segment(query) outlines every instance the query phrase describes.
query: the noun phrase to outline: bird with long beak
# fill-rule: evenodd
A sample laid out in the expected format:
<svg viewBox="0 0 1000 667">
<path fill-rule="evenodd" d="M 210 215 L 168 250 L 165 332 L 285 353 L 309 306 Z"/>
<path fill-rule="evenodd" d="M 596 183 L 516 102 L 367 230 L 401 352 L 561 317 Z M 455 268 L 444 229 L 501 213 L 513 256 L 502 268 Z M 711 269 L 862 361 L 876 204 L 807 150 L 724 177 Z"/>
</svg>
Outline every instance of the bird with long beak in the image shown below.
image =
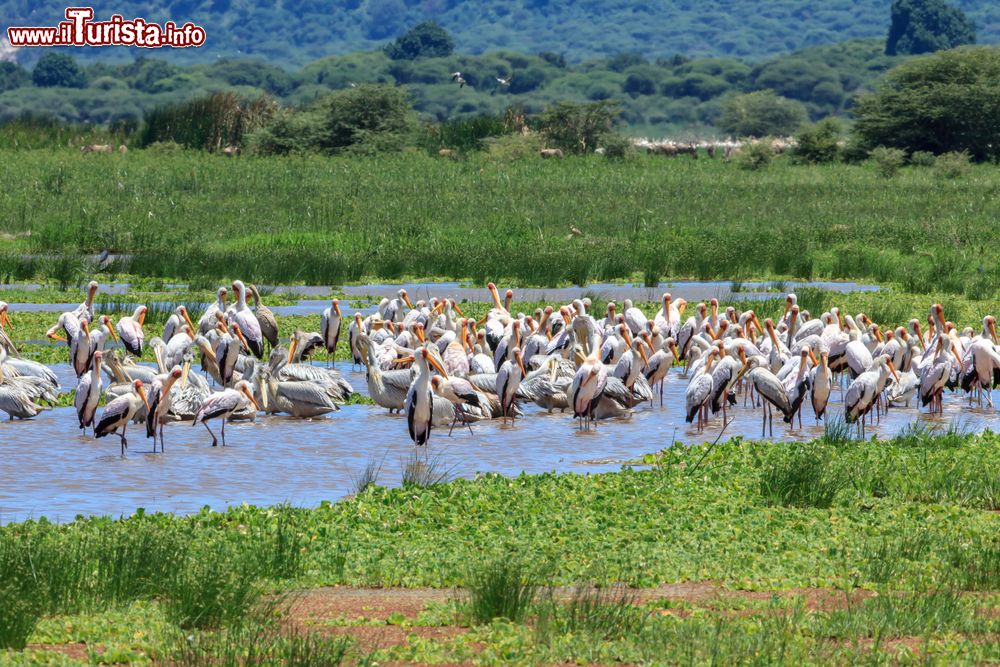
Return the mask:
<svg viewBox="0 0 1000 667">
<path fill-rule="evenodd" d="M 95 281 L 91 281 L 87 288 L 85 301 L 82 303 L 72 312 L 78 320 L 94 321 L 94 311 L 93 306 L 96 295 L 99 289 L 99 284 Z"/>
<path fill-rule="evenodd" d="M 428 443 L 433 424 L 433 396 L 430 383 L 431 372 L 432 368 L 447 379 L 447 374 L 444 368 L 427 347 L 421 347 L 413 357 L 417 368 L 417 375 L 409 387 L 404 404 L 409 435 L 416 445 L 420 446 Z"/>
<path fill-rule="evenodd" d="M 80 327 L 70 346 L 70 351 L 73 368 L 78 378 L 82 376 L 89 368 L 92 355 L 92 349 L 90 328 L 88 320 L 84 320 L 80 323 Z"/>
<path fill-rule="evenodd" d="M 0 301 L 0 329 L 7 328 L 13 331 L 13 325 L 9 315 L 9 308 L 7 303 L 3 301 Z"/>
<path fill-rule="evenodd" d="M 220 377 L 223 386 L 228 386 L 232 380 L 242 347 L 246 345 L 246 340 L 239 324 L 233 323 L 229 334 L 222 334 L 216 347 L 215 354 L 219 365 Z"/>
<path fill-rule="evenodd" d="M 144 339 L 144 335 L 143 328 L 148 309 L 145 305 L 140 305 L 136 309 L 133 315 L 121 318 L 116 325 L 120 339 L 128 352 L 135 357 L 141 357 L 143 351 Z"/>
<path fill-rule="evenodd" d="M 156 453 L 156 435 L 157 427 L 159 428 L 160 452 L 164 452 L 164 438 L 163 434 L 166 417 L 172 406 L 171 390 L 175 383 L 186 375 L 183 369 L 179 366 L 174 366 L 170 372 L 164 375 L 157 376 L 152 384 L 148 398 L 148 407 L 146 423 L 146 437 L 153 437 L 153 453 Z"/>
<path fill-rule="evenodd" d="M 94 427 L 97 410 L 103 387 L 103 378 L 101 374 L 101 367 L 103 352 L 99 351 L 94 353 L 93 365 L 89 372 L 82 375 L 77 385 L 74 401 L 74 405 L 78 418 L 80 428 L 86 435 L 86 427 Z"/>
<path fill-rule="evenodd" d="M 324 310 L 321 317 L 320 326 L 320 331 L 328 357 L 330 361 L 331 365 L 335 367 L 336 357 L 336 350 L 340 336 L 342 316 L 338 298 L 331 301 L 331 306 Z"/>
<path fill-rule="evenodd" d="M 513 423 L 516 415 L 515 406 L 517 395 L 517 390 L 527 373 L 524 363 L 522 353 L 519 348 L 514 348 L 511 358 L 503 362 L 497 373 L 496 382 L 496 390 L 501 403 L 501 409 L 504 425 L 509 417 Z"/>
<path fill-rule="evenodd" d="M 213 447 L 218 446 L 218 440 L 208 425 L 208 421 L 212 419 L 220 419 L 222 423 L 222 446 L 225 447 L 225 425 L 228 418 L 235 412 L 244 408 L 250 403 L 257 411 L 261 409 L 253 394 L 252 388 L 249 382 L 245 380 L 239 380 L 233 387 L 213 394 L 206 399 L 196 414 L 192 426 L 203 423 L 213 439 Z"/>
<path fill-rule="evenodd" d="M 348 330 L 349 339 L 349 343 L 352 359 L 352 367 L 363 367 L 365 358 L 364 344 L 362 342 L 362 337 L 364 333 L 364 327 L 361 314 L 356 312 L 353 320 Z"/>
<path fill-rule="evenodd" d="M 607 384 L 607 367 L 599 360 L 599 350 L 595 349 L 579 366 L 570 386 L 569 397 L 574 417 L 580 419 L 580 428 L 589 429 L 593 420 L 594 412 L 602 396 Z"/>
<path fill-rule="evenodd" d="M 100 420 L 95 428 L 95 438 L 101 438 L 113 433 L 119 435 L 121 442 L 121 454 L 124 455 L 127 448 L 126 429 L 129 422 L 134 418 L 140 407 L 145 406 L 148 414 L 148 403 L 142 380 L 135 379 L 133 383 L 133 390 L 111 401 L 105 408 Z M 120 428 L 121 432 L 117 433 Z"/>
</svg>

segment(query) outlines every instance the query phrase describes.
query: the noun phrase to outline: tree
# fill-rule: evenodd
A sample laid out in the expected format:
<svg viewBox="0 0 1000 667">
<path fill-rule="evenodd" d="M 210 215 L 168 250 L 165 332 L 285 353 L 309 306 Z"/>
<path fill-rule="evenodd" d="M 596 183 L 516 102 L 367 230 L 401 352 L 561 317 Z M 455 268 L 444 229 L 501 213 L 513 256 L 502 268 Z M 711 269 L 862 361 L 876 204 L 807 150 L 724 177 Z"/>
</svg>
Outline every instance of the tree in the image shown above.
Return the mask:
<svg viewBox="0 0 1000 667">
<path fill-rule="evenodd" d="M 8 61 L 0 61 L 0 91 L 4 91 L 16 89 L 27 84 L 31 79 L 27 71 L 17 63 Z"/>
<path fill-rule="evenodd" d="M 942 0 L 894 0 L 891 10 L 891 21 L 885 51 L 887 55 L 928 53 L 963 45 L 976 43 L 976 29 L 974 23 L 958 8 L 949 6 Z"/>
<path fill-rule="evenodd" d="M 343 152 L 366 153 L 401 150 L 408 135 L 416 126 L 416 118 L 409 100 L 402 88 L 384 85 L 362 85 L 332 93 L 299 111 L 286 111 L 277 115 L 272 123 L 254 135 L 252 143 L 263 153 L 317 152 L 331 154 Z"/>
<path fill-rule="evenodd" d="M 806 119 L 805 107 L 799 102 L 778 96 L 769 89 L 731 97 L 724 102 L 722 112 L 717 123 L 718 127 L 724 131 L 735 136 L 762 137 L 772 135 L 788 135 L 796 131 Z"/>
<path fill-rule="evenodd" d="M 912 151 L 928 151 L 936 154 L 966 151 L 976 160 L 1000 160 L 1000 49 L 993 47 L 964 47 L 910 60 L 890 71 L 876 91 L 860 98 L 853 111 L 856 118 L 854 132 L 860 143 L 869 148 L 883 146 Z"/>
<path fill-rule="evenodd" d="M 393 42 L 384 46 L 384 51 L 388 57 L 394 60 L 411 60 L 422 57 L 448 57 L 454 50 L 454 41 L 449 33 L 439 25 L 431 20 L 418 24 L 399 37 Z"/>
<path fill-rule="evenodd" d="M 55 86 L 81 88 L 86 85 L 86 75 L 73 57 L 67 54 L 49 51 L 40 58 L 33 71 L 32 78 L 35 85 L 41 87 L 51 87 Z"/>
<path fill-rule="evenodd" d="M 552 145 L 570 152 L 582 154 L 593 152 L 610 133 L 615 119 L 622 111 L 617 102 L 605 100 L 595 102 L 581 103 L 561 102 L 547 109 L 536 118 L 538 126 Z"/>
</svg>

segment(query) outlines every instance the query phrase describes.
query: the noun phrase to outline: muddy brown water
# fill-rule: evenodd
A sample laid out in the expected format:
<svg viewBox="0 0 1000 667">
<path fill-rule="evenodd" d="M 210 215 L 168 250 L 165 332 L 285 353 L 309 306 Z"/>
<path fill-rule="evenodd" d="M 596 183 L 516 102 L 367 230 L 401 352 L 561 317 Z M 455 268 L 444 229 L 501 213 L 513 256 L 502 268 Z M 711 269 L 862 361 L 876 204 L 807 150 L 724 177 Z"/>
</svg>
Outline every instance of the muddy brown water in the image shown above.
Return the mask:
<svg viewBox="0 0 1000 667">
<path fill-rule="evenodd" d="M 242 503 L 269 505 L 281 503 L 309 507 L 353 493 L 356 478 L 371 460 L 382 461 L 381 485 L 399 486 L 403 467 L 415 451 L 408 437 L 404 418 L 374 406 L 354 405 L 324 418 L 303 421 L 285 417 L 259 417 L 255 423 L 232 423 L 227 426 L 227 447 L 214 448 L 204 427 L 179 422 L 166 427 L 166 453 L 153 455 L 142 426 L 130 426 L 129 451 L 121 458 L 119 442 L 114 436 L 99 440 L 79 434 L 72 408 L 50 410 L 32 421 L 0 421 L 0 521 L 7 522 L 44 516 L 55 521 L 70 521 L 77 515 L 129 515 L 137 509 L 193 514 L 205 505 L 217 510 Z M 675 368 L 668 379 L 664 407 L 640 405 L 630 417 L 600 422 L 592 431 L 580 431 L 570 414 L 548 414 L 532 406 L 525 407 L 526 415 L 511 427 L 498 421 L 474 424 L 471 430 L 457 427 L 450 438 L 446 429 L 436 429 L 424 453 L 454 476 L 471 477 L 483 471 L 507 475 L 561 471 L 597 473 L 618 470 L 624 462 L 668 446 L 714 440 L 722 428 L 721 412 L 701 435 L 683 420 L 683 397 L 686 381 Z M 911 408 L 895 408 L 867 433 L 890 437 L 917 420 L 943 428 L 956 420 L 968 431 L 997 426 L 1000 413 L 968 406 L 959 395 L 948 395 L 944 417 L 931 417 Z M 722 437 L 760 437 L 760 413 L 743 407 L 741 398 Z M 816 424 L 809 406 L 804 407 L 803 428 L 788 429 L 778 418 L 773 428 L 776 440 L 807 440 L 822 435 L 823 425 Z M 359 393 L 367 393 L 364 375 L 341 366 Z M 68 366 L 55 367 L 65 387 L 73 386 Z M 839 392 L 835 392 L 830 413 L 842 414 Z"/>
</svg>

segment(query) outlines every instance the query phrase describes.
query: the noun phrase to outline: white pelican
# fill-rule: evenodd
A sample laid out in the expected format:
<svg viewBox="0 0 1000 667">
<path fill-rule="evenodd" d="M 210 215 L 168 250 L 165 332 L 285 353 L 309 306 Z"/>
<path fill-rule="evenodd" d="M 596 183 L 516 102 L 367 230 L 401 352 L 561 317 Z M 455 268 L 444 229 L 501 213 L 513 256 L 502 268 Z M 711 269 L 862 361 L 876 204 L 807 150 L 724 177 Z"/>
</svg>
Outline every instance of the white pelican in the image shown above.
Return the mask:
<svg viewBox="0 0 1000 667">
<path fill-rule="evenodd" d="M 120 338 L 126 350 L 132 355 L 138 358 L 142 356 L 144 340 L 143 327 L 148 308 L 143 305 L 139 305 L 136 309 L 131 317 L 124 317 L 120 318 L 116 326 Z"/>
<path fill-rule="evenodd" d="M 501 412 L 505 424 L 508 417 L 513 421 L 515 417 L 514 407 L 517 395 L 517 391 L 521 381 L 527 374 L 520 348 L 514 348 L 511 359 L 504 361 L 496 374 L 496 392 L 501 402 Z"/>
<path fill-rule="evenodd" d="M 434 399 L 430 384 L 430 372 L 432 367 L 440 373 L 446 375 L 442 366 L 426 347 L 421 347 L 415 356 L 415 364 L 417 368 L 417 375 L 407 392 L 404 404 L 409 435 L 414 442 L 418 446 L 427 444 L 433 425 L 433 407 Z"/>
<path fill-rule="evenodd" d="M 145 407 L 148 415 L 148 404 L 142 380 L 133 380 L 131 391 L 114 399 L 106 405 L 100 420 L 95 428 L 95 438 L 101 438 L 115 432 L 121 439 L 121 453 L 123 457 L 127 447 L 126 430 L 128 424 L 133 418 L 141 407 Z M 116 433 L 120 429 L 121 433 Z"/>
<path fill-rule="evenodd" d="M 165 420 L 172 407 L 172 401 L 171 390 L 175 383 L 182 378 L 183 372 L 179 365 L 173 367 L 168 374 L 157 376 L 153 383 L 147 400 L 148 404 L 148 409 L 146 421 L 146 437 L 153 437 L 153 452 L 156 453 L 156 431 L 159 427 L 160 451 L 164 452 L 164 440 L 163 433 Z"/>
<path fill-rule="evenodd" d="M 101 374 L 101 361 L 104 353 L 98 350 L 94 355 L 92 369 L 81 376 L 78 382 L 74 399 L 74 405 L 77 415 L 80 429 L 86 434 L 86 427 L 94 427 L 97 408 L 103 388 L 103 378 Z"/>
<path fill-rule="evenodd" d="M 330 306 L 323 311 L 320 322 L 320 333 L 322 337 L 327 354 L 331 357 L 334 367 L 336 362 L 336 350 L 340 335 L 342 315 L 338 299 L 333 299 Z M 359 313 L 356 318 L 360 319 Z"/>
<path fill-rule="evenodd" d="M 218 446 L 218 439 L 207 424 L 209 420 L 219 418 L 222 423 L 222 446 L 225 446 L 225 422 L 233 413 L 246 407 L 248 403 L 259 411 L 260 407 L 254 396 L 250 383 L 245 380 L 240 380 L 231 388 L 210 395 L 201 406 L 196 414 L 192 426 L 203 423 L 213 439 L 213 447 Z"/>
<path fill-rule="evenodd" d="M 27 419 L 35 417 L 46 408 L 35 403 L 35 399 L 41 396 L 41 391 L 33 389 L 28 380 L 33 378 L 10 377 L 5 369 L 7 354 L 6 348 L 0 347 L 0 411 L 7 413 L 10 419 Z M 52 399 L 57 397 L 53 394 L 48 394 Z"/>
</svg>

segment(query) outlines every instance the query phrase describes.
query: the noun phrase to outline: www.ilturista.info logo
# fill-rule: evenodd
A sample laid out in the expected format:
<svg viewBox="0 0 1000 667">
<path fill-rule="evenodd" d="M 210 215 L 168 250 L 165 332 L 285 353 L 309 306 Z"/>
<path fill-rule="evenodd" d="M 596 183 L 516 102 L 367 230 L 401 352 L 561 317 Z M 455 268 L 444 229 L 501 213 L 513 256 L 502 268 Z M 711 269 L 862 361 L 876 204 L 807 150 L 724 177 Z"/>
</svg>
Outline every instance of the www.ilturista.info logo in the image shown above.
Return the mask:
<svg viewBox="0 0 1000 667">
<path fill-rule="evenodd" d="M 127 20 L 120 15 L 112 15 L 109 21 L 93 21 L 94 11 L 92 7 L 70 7 L 65 10 L 65 20 L 54 27 L 11 27 L 7 29 L 8 41 L 15 47 L 72 46 L 134 46 L 146 48 L 176 47 L 198 47 L 204 44 L 206 37 L 205 29 L 190 22 L 179 26 L 171 20 L 162 25 L 139 18 Z"/>
</svg>

